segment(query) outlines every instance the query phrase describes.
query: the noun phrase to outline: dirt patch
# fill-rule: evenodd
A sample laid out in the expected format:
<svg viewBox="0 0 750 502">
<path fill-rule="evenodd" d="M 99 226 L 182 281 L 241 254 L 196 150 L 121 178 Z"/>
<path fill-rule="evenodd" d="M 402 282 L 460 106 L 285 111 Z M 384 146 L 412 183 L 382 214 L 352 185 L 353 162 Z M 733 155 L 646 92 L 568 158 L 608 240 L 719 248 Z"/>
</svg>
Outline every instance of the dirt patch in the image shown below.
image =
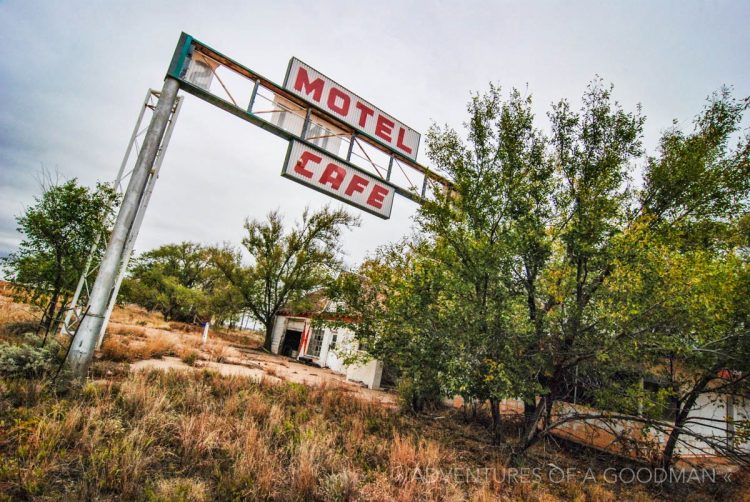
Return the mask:
<svg viewBox="0 0 750 502">
<path fill-rule="evenodd" d="M 315 367 L 293 362 L 285 357 L 258 352 L 245 355 L 239 364 L 213 361 L 197 361 L 194 367 L 186 364 L 176 357 L 168 357 L 138 361 L 130 365 L 131 371 L 140 371 L 148 369 L 191 371 L 205 369 L 214 370 L 225 376 L 244 376 L 259 380 L 263 379 L 273 382 L 288 381 L 313 386 L 324 386 L 349 393 L 367 401 L 376 403 L 390 408 L 397 406 L 396 396 L 387 392 L 365 388 L 360 385 L 346 380 L 344 376 L 333 372 L 328 369 Z"/>
</svg>

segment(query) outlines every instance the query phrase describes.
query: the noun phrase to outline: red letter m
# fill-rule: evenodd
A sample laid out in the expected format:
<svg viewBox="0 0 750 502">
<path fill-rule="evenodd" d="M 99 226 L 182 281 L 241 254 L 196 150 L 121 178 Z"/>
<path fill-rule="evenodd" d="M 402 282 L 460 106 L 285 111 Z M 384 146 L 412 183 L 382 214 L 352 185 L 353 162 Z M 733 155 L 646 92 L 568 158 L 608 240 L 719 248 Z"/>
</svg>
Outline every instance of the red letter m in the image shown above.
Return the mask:
<svg viewBox="0 0 750 502">
<path fill-rule="evenodd" d="M 322 78 L 318 78 L 311 82 L 310 82 L 308 73 L 304 67 L 299 67 L 294 87 L 295 91 L 303 92 L 308 95 L 312 94 L 313 99 L 317 102 L 321 101 L 324 86 L 324 82 Z"/>
</svg>

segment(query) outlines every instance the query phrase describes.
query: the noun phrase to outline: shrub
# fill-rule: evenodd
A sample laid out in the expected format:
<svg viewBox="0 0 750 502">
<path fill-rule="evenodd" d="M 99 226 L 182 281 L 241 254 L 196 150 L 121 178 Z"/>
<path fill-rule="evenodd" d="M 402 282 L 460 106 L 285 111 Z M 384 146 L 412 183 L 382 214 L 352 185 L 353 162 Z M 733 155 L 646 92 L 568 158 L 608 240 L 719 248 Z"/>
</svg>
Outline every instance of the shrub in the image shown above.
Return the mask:
<svg viewBox="0 0 750 502">
<path fill-rule="evenodd" d="M 180 355 L 180 359 L 186 364 L 193 367 L 195 363 L 198 358 L 199 354 L 196 350 L 190 349 L 186 349 L 181 351 Z"/>
<path fill-rule="evenodd" d="M 52 338 L 43 347 L 37 337 L 32 335 L 25 338 L 27 343 L 13 344 L 5 342 L 0 342 L 0 376 L 7 378 L 32 378 L 41 376 L 52 370 L 60 361 L 60 345 Z"/>
<path fill-rule="evenodd" d="M 11 322 L 3 325 L 0 329 L 0 334 L 4 335 L 7 337 L 17 337 L 23 335 L 35 333 L 39 326 L 39 321 L 19 321 L 17 322 Z"/>
</svg>

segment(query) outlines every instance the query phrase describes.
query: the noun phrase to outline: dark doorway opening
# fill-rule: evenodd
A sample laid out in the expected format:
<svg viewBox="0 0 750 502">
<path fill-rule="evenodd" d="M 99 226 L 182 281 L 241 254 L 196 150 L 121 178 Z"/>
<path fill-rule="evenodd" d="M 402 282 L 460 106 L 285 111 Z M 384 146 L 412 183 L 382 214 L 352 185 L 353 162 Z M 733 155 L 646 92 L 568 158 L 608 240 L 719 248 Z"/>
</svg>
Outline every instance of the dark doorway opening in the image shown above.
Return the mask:
<svg viewBox="0 0 750 502">
<path fill-rule="evenodd" d="M 292 351 L 299 351 L 300 344 L 302 332 L 299 331 L 287 330 L 284 339 L 281 354 L 285 356 L 292 357 Z"/>
</svg>

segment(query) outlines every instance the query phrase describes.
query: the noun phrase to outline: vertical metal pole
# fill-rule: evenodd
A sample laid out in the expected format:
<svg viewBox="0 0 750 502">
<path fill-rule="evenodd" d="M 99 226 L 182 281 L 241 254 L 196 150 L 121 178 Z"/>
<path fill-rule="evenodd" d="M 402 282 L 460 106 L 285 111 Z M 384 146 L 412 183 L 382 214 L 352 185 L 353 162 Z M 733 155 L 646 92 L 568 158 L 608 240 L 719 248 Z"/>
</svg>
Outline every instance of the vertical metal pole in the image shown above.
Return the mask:
<svg viewBox="0 0 750 502">
<path fill-rule="evenodd" d="M 304 140 L 306 136 L 307 130 L 309 126 L 311 112 L 311 108 L 308 108 L 306 114 L 301 132 L 300 137 Z"/>
<path fill-rule="evenodd" d="M 175 122 L 179 114 L 182 102 L 182 97 L 178 97 L 161 144 L 159 148 L 157 157 L 142 198 L 140 202 L 139 208 L 128 237 L 123 253 L 122 262 L 110 297 L 105 315 L 98 336 L 96 348 L 100 349 L 107 326 L 116 302 L 120 287 L 125 276 L 135 243 L 137 237 L 159 173 L 172 133 Z"/>
<path fill-rule="evenodd" d="M 252 91 L 247 110 L 248 114 L 252 114 L 252 109 L 256 98 L 259 85 L 259 80 L 256 80 Z"/>
<path fill-rule="evenodd" d="M 132 174 L 109 241 L 94 283 L 89 300 L 89 314 L 81 323 L 72 342 L 68 358 L 68 362 L 74 375 L 79 378 L 83 378 L 93 357 L 95 348 L 111 292 L 113 288 L 127 238 L 133 223 L 163 136 L 179 90 L 179 81 L 168 76 L 165 81 L 142 147 Z"/>
<path fill-rule="evenodd" d="M 421 194 L 421 198 L 423 199 L 425 198 L 428 180 L 428 179 L 427 175 L 424 175 L 423 184 Z"/>
<path fill-rule="evenodd" d="M 394 157 L 391 155 L 390 157 L 387 174 L 386 179 L 388 181 L 390 181 L 392 170 L 393 165 L 394 161 Z"/>
<path fill-rule="evenodd" d="M 352 134 L 350 138 L 350 142 L 347 154 L 346 160 L 349 161 L 351 160 L 351 157 L 353 150 L 354 143 L 356 139 L 356 133 L 352 133 Z"/>
</svg>

